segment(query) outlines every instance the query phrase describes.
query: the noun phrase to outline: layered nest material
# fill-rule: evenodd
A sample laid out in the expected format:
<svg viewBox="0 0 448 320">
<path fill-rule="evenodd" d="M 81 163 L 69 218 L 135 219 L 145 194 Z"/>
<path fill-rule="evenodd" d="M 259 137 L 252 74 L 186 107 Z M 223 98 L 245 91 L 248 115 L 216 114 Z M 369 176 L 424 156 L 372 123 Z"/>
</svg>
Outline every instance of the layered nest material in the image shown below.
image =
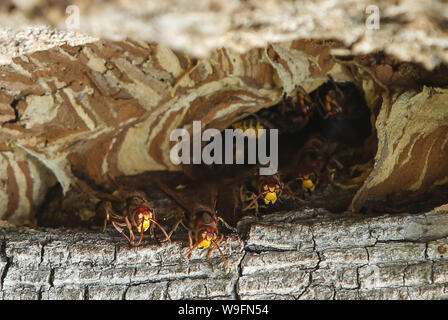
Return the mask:
<svg viewBox="0 0 448 320">
<path fill-rule="evenodd" d="M 380 30 L 366 30 L 367 4 L 344 2 L 326 6 L 322 3 L 279 1 L 251 2 L 243 1 L 217 2 L 211 1 L 189 4 L 189 14 L 171 10 L 178 1 L 158 3 L 109 1 L 98 10 L 99 2 L 77 1 L 83 21 L 78 32 L 51 31 L 48 27 L 22 33 L 17 22 L 33 23 L 42 22 L 60 26 L 66 21 L 65 8 L 56 1 L 39 1 L 26 5 L 21 2 L 2 4 L 6 27 L 2 27 L 3 47 L 0 73 L 0 218 L 18 225 L 70 225 L 100 223 L 94 209 L 102 195 L 121 189 L 141 189 L 166 212 L 173 211 L 154 184 L 154 180 L 163 180 L 193 202 L 200 199 L 207 182 L 219 188 L 220 199 L 217 204 L 224 216 L 235 224 L 247 211 L 244 204 L 260 192 L 251 166 L 218 167 L 174 165 L 170 159 L 170 133 L 177 128 L 186 128 L 191 134 L 193 121 L 201 121 L 203 130 L 258 126 L 279 129 L 279 182 L 291 190 L 275 210 L 307 206 L 324 207 L 334 212 L 421 212 L 446 203 L 448 178 L 448 105 L 444 5 L 436 1 L 423 7 L 414 1 L 400 2 L 392 7 L 386 3 L 378 5 L 382 19 Z M 47 41 L 29 46 L 16 38 L 41 34 Z M 106 17 L 122 21 L 104 28 Z M 341 109 L 325 109 L 332 98 Z M 317 105 L 306 111 L 307 99 Z"/>
</svg>

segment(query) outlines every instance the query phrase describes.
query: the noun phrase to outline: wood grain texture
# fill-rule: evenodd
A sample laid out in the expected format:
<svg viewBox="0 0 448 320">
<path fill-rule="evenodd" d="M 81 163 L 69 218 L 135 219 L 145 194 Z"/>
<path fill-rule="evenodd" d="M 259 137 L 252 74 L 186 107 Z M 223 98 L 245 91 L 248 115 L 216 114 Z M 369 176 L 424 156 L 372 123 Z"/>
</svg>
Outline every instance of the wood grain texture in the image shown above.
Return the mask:
<svg viewBox="0 0 448 320">
<path fill-rule="evenodd" d="M 257 1 L 235 0 L 228 1 L 206 0 L 193 0 L 186 2 L 179 0 L 163 0 L 101 1 L 79 0 L 68 3 L 62 0 L 19 1 L 7 0 L 0 5 L 0 18 L 5 25 L 10 26 L 13 30 L 23 28 L 24 25 L 47 24 L 62 30 L 68 27 L 66 22 L 72 20 L 73 12 L 66 13 L 68 5 L 76 5 L 79 12 L 79 26 L 73 27 L 69 26 L 69 31 L 80 31 L 105 39 L 123 40 L 129 37 L 137 40 L 154 41 L 197 57 L 207 57 L 217 49 L 224 47 L 240 53 L 246 52 L 257 47 L 266 47 L 269 43 L 290 41 L 297 39 L 335 39 L 345 44 L 349 53 L 364 54 L 383 51 L 404 61 L 411 61 L 423 64 L 427 69 L 433 69 L 442 62 L 447 62 L 446 3 L 442 0 L 423 2 L 416 0 L 400 0 L 392 3 L 386 0 L 372 2 L 368 0 L 331 1 L 323 0 L 293 0 Z M 371 29 L 371 20 L 377 17 L 378 29 Z"/>
<path fill-rule="evenodd" d="M 258 221 L 248 217 L 239 224 L 239 235 L 228 236 L 221 245 L 229 263 L 230 270 L 227 274 L 217 251 L 207 262 L 204 252 L 196 251 L 190 261 L 180 256 L 187 251 L 187 243 L 178 241 L 158 247 L 147 237 L 137 249 L 129 249 L 123 238 L 116 233 L 61 229 L 36 229 L 16 228 L 3 224 L 0 228 L 0 250 L 1 299 L 10 299 L 203 299 L 445 299 L 448 294 L 447 264 L 448 232 L 444 226 L 448 223 L 448 212 L 440 210 L 416 215 L 407 214 L 372 216 L 348 215 L 333 215 L 322 210 L 305 209 L 297 212 L 285 212 L 264 217 Z"/>
</svg>

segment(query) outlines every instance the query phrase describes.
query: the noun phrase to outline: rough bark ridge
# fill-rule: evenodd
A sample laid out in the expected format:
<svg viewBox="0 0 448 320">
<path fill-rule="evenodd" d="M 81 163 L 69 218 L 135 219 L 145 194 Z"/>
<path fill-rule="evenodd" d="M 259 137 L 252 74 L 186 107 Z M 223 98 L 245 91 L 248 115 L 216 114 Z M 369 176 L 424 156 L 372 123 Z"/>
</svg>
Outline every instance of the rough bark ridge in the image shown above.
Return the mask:
<svg viewBox="0 0 448 320">
<path fill-rule="evenodd" d="M 48 50 L 53 47 L 67 44 L 73 46 L 79 45 L 91 42 L 97 41 L 100 39 L 72 30 L 57 30 L 48 26 L 29 26 L 12 29 L 0 24 L 0 65 L 8 64 L 12 62 L 12 58 L 38 51 Z M 1 21 L 4 22 L 4 21 L 1 17 Z"/>
<path fill-rule="evenodd" d="M 353 200 L 352 209 L 359 212 L 370 201 L 428 193 L 448 183 L 448 146 L 447 70 L 443 63 L 448 61 L 446 32 L 448 9 L 442 0 L 422 3 L 416 0 L 378 1 L 381 29 L 368 31 L 366 24 L 368 1 L 202 1 L 121 1 L 74 1 L 80 10 L 80 31 L 119 41 L 102 40 L 92 43 L 96 38 L 73 31 L 59 31 L 46 27 L 23 28 L 25 24 L 50 23 L 58 28 L 65 27 L 67 2 L 55 0 L 3 1 L 0 5 L 0 20 L 9 26 L 0 29 L 0 92 L 0 218 L 16 224 L 36 224 L 34 213 L 51 187 L 57 183 L 66 191 L 79 180 L 102 186 L 108 178 L 126 177 L 162 169 L 178 170 L 169 160 L 169 132 L 178 126 L 190 129 L 192 120 L 202 120 L 204 125 L 222 129 L 251 112 L 274 105 L 299 85 L 310 91 L 326 81 L 328 73 L 337 81 L 351 81 L 363 90 L 377 130 L 378 149 L 373 170 Z M 241 239 L 232 235 L 222 246 L 231 267 L 227 274 L 217 253 L 207 262 L 197 251 L 190 262 L 180 256 L 185 250 L 185 239 L 158 247 L 147 242 L 136 250 L 129 250 L 123 239 L 110 229 L 108 234 L 64 229 L 31 229 L 0 225 L 0 282 L 2 299 L 180 299 L 184 298 L 241 299 L 251 298 L 320 299 L 412 299 L 447 298 L 448 214 L 446 205 L 428 213 L 373 216 L 332 215 L 321 210 L 306 209 L 267 216 L 257 222 L 247 217 L 239 225 Z"/>
<path fill-rule="evenodd" d="M 429 69 L 434 69 L 441 61 L 448 62 L 446 26 L 447 8 L 444 0 L 432 1 L 402 0 L 391 2 L 387 0 L 376 1 L 364 0 L 336 1 L 318 0 L 275 0 L 253 1 L 239 0 L 222 1 L 212 0 L 195 0 L 186 2 L 179 0 L 141 0 L 125 1 L 121 0 L 105 1 L 78 0 L 69 3 L 77 6 L 80 20 L 79 27 L 81 31 L 106 39 L 122 40 L 128 37 L 138 40 L 154 41 L 168 46 L 192 55 L 205 57 L 218 48 L 225 47 L 241 53 L 256 47 L 264 47 L 271 42 L 289 41 L 295 39 L 336 39 L 346 44 L 350 53 L 363 54 L 382 50 L 404 61 L 412 61 L 422 63 Z M 0 17 L 3 23 L 15 29 L 19 29 L 25 24 L 50 24 L 59 28 L 65 28 L 67 20 L 72 21 L 73 11 L 66 12 L 68 4 L 62 0 L 17 1 L 9 0 L 3 2 L 0 8 L 3 12 Z M 366 27 L 371 22 L 365 20 L 376 11 L 371 11 L 376 9 L 380 20 L 380 28 L 371 30 Z M 372 9 L 373 3 L 377 8 Z"/>
<path fill-rule="evenodd" d="M 227 274 L 217 251 L 208 262 L 202 252 L 196 252 L 191 261 L 179 256 L 186 251 L 185 242 L 174 241 L 161 247 L 147 243 L 136 249 L 129 249 L 116 234 L 101 234 L 83 231 L 54 229 L 37 230 L 12 228 L 7 225 L 0 227 L 1 240 L 0 265 L 2 299 L 224 299 L 433 299 L 448 298 L 448 230 L 444 227 L 448 222 L 448 210 L 437 207 L 433 212 L 415 215 L 351 216 L 335 216 L 320 210 L 309 209 L 266 216 L 258 222 L 249 217 L 240 222 L 239 229 L 244 240 L 232 235 L 223 242 L 223 250 L 229 261 L 230 270 Z"/>
</svg>

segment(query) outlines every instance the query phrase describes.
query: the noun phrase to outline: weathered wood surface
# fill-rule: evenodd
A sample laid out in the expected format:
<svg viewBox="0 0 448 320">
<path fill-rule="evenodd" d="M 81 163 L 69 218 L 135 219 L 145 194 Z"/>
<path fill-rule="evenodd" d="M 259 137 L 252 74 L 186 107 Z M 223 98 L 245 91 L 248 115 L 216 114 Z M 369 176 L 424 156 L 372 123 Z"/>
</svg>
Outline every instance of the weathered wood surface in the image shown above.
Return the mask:
<svg viewBox="0 0 448 320">
<path fill-rule="evenodd" d="M 351 53 L 364 54 L 382 50 L 404 61 L 412 61 L 424 64 L 427 68 L 432 69 L 441 62 L 448 62 L 447 47 L 447 6 L 443 0 L 431 1 L 407 0 L 388 1 L 352 0 L 348 1 L 306 0 L 247 1 L 243 0 L 220 1 L 214 0 L 192 0 L 187 2 L 179 0 L 140 0 L 124 1 L 120 0 L 102 1 L 78 0 L 74 2 L 59 0 L 21 1 L 5 0 L 0 6 L 0 18 L 2 23 L 14 29 L 20 28 L 24 25 L 49 24 L 62 29 L 68 26 L 104 38 L 123 40 L 130 37 L 136 40 L 154 41 L 196 56 L 207 56 L 216 49 L 225 47 L 241 53 L 256 47 L 265 47 L 268 43 L 286 41 L 297 39 L 333 39 L 343 42 Z M 377 19 L 379 29 L 370 29 L 372 18 Z M 79 13 L 79 25 L 73 24 L 75 13 Z M 77 4 L 77 10 L 66 10 L 69 4 Z"/>
<path fill-rule="evenodd" d="M 238 225 L 242 240 L 235 235 L 229 236 L 223 244 L 222 248 L 229 261 L 230 270 L 227 274 L 219 254 L 215 251 L 209 261 L 204 260 L 204 252 L 196 252 L 190 262 L 180 255 L 186 252 L 186 241 L 174 241 L 159 247 L 145 238 L 141 247 L 130 250 L 122 238 L 110 229 L 104 234 L 93 231 L 58 229 L 17 229 L 5 224 L 0 227 L 0 249 L 1 299 L 238 299 L 448 299 L 448 210 L 440 208 L 429 213 L 373 216 L 348 215 L 336 216 L 323 211 L 309 209 L 266 216 L 259 221 L 247 217 Z"/>
</svg>

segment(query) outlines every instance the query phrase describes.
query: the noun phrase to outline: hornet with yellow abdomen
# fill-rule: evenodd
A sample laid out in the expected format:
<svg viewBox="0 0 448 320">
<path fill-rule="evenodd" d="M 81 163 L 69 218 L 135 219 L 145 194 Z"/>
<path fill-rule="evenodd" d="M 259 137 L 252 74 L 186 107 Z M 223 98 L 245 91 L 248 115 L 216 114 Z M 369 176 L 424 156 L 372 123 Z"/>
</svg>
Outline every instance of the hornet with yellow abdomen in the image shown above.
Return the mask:
<svg viewBox="0 0 448 320">
<path fill-rule="evenodd" d="M 318 183 L 318 179 L 317 175 L 313 172 L 309 173 L 299 173 L 298 178 L 296 179 L 301 185 L 302 190 L 305 192 L 311 193 L 315 191 L 317 183 Z"/>
<path fill-rule="evenodd" d="M 261 129 L 265 129 L 265 126 L 262 125 L 260 121 L 256 119 L 249 118 L 237 122 L 233 124 L 232 123 L 232 128 L 235 129 L 240 129 L 244 132 L 249 129 L 253 129 L 255 134 L 255 138 L 259 138 L 259 134 L 258 130 Z"/>
<path fill-rule="evenodd" d="M 132 229 L 134 226 L 139 234 L 139 238 L 136 245 L 138 246 L 141 242 L 143 238 L 143 233 L 149 229 L 152 237 L 156 239 L 154 231 L 154 225 L 157 225 L 165 236 L 165 241 L 169 240 L 169 236 L 164 229 L 156 220 L 154 211 L 152 208 L 152 204 L 148 201 L 146 199 L 142 193 L 134 193 L 125 199 L 124 207 L 121 211 L 121 214 L 117 214 L 113 209 L 111 201 L 102 201 L 98 204 L 97 211 L 106 216 L 105 219 L 103 229 L 103 233 L 108 221 L 111 220 L 112 224 L 115 228 L 118 231 L 127 239 L 131 247 L 135 246 L 134 239 L 134 233 Z M 129 237 L 123 232 L 123 227 L 127 227 L 129 231 Z"/>
<path fill-rule="evenodd" d="M 293 198 L 300 201 L 302 200 L 294 195 L 290 189 L 282 183 L 279 177 L 279 173 L 269 176 L 259 176 L 258 185 L 259 187 L 258 194 L 248 191 L 249 190 L 244 191 L 244 185 L 240 190 L 240 195 L 243 203 L 249 201 L 251 202 L 241 211 L 246 211 L 250 209 L 255 209 L 255 214 L 258 215 L 259 211 L 259 206 L 258 202 L 261 198 L 263 205 L 267 206 L 271 206 L 277 203 L 284 191 L 288 194 Z M 244 197 L 244 193 L 250 193 L 249 197 Z"/>
<path fill-rule="evenodd" d="M 166 185 L 159 181 L 157 181 L 158 187 L 176 202 L 184 211 L 182 215 L 178 220 L 169 235 L 171 236 L 180 224 L 188 231 L 189 241 L 189 251 L 183 256 L 187 256 L 190 260 L 194 249 L 208 249 L 207 258 L 209 258 L 214 249 L 218 249 L 227 270 L 228 266 L 228 263 L 219 245 L 224 238 L 224 235 L 218 231 L 218 220 L 222 222 L 228 229 L 235 231 L 235 229 L 226 223 L 223 218 L 218 216 L 215 209 L 217 197 L 217 189 L 210 186 L 211 191 L 212 206 L 204 205 L 196 202 L 192 203 L 186 201 L 170 188 Z"/>
</svg>

